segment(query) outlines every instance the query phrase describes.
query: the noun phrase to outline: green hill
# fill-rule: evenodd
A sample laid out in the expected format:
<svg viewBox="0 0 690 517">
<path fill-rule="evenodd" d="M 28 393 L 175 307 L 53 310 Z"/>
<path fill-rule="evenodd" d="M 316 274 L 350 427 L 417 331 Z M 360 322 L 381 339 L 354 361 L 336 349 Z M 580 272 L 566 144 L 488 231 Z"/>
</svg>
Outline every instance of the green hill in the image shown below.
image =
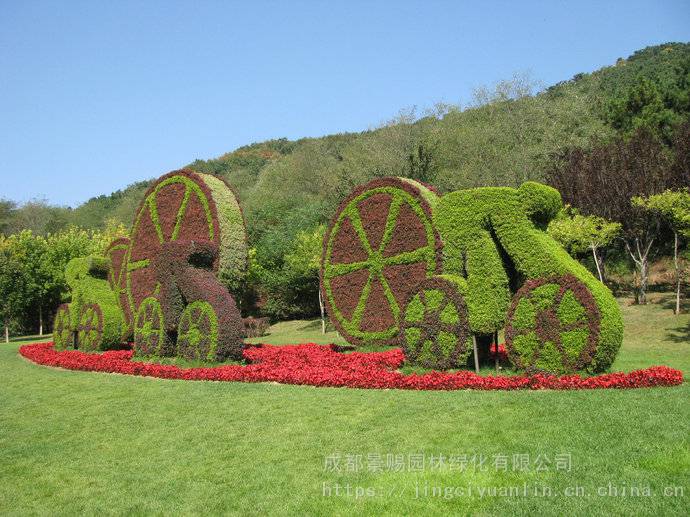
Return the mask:
<svg viewBox="0 0 690 517">
<path fill-rule="evenodd" d="M 278 305 L 264 311 L 278 317 L 308 314 L 316 308 L 313 277 L 296 282 L 284 258 L 295 250 L 295 237 L 301 232 L 310 232 L 328 220 L 340 200 L 356 185 L 378 176 L 397 175 L 434 183 L 442 192 L 484 185 L 517 186 L 527 180 L 544 180 L 549 170 L 555 168 L 556 158 L 570 148 L 584 148 L 628 135 L 643 126 L 664 141 L 669 142 L 676 125 L 690 116 L 690 43 L 669 43 L 644 49 L 592 73 L 578 73 L 569 80 L 538 91 L 529 79 L 518 75 L 491 88 L 479 89 L 468 106 L 441 105 L 419 117 L 415 112 L 402 112 L 396 119 L 373 130 L 297 140 L 277 139 L 244 146 L 214 159 L 193 161 L 188 167 L 222 177 L 237 188 L 247 220 L 251 248 L 256 250 L 254 257 L 264 277 L 257 282 L 270 295 L 263 297 Z M 112 194 L 94 198 L 70 212 L 70 221 L 85 227 L 102 228 L 110 217 L 129 225 L 148 182 L 143 181 Z M 285 284 L 301 282 L 305 289 Z"/>
</svg>

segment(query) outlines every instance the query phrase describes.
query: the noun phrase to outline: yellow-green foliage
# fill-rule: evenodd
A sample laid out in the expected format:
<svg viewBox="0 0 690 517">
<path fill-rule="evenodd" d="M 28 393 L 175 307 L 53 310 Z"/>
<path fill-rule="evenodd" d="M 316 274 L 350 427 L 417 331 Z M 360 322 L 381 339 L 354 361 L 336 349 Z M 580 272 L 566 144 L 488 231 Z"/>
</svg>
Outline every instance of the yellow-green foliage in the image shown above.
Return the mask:
<svg viewBox="0 0 690 517">
<path fill-rule="evenodd" d="M 105 350 L 117 347 L 121 342 L 121 337 L 125 327 L 124 317 L 118 305 L 116 295 L 111 289 L 106 277 L 111 264 L 108 258 L 96 256 L 90 256 L 72 259 L 67 265 L 65 273 L 67 282 L 72 292 L 72 300 L 70 307 L 71 329 L 77 328 L 81 311 L 84 306 L 91 303 L 96 304 L 100 307 L 103 318 L 103 327 L 102 338 L 99 348 Z"/>
<path fill-rule="evenodd" d="M 497 199 L 505 189 L 483 188 L 458 191 L 445 195 L 440 201 L 434 212 L 434 223 L 443 240 L 443 269 L 444 273 L 467 278 L 466 301 L 469 313 L 469 325 L 473 333 L 482 334 L 489 334 L 503 327 L 510 300 L 509 279 L 503 263 L 500 251 L 492 235 L 491 218 Z"/>
<path fill-rule="evenodd" d="M 201 174 L 200 177 L 211 191 L 216 207 L 220 231 L 219 267 L 218 276 L 223 283 L 232 290 L 237 289 L 246 275 L 247 267 L 247 244 L 244 218 L 237 197 L 230 187 L 220 179 L 208 174 Z"/>
<path fill-rule="evenodd" d="M 555 241 L 542 231 L 562 206 L 560 195 L 554 188 L 528 181 L 518 189 L 503 187 L 487 187 L 453 192 L 443 197 L 434 212 L 434 222 L 443 240 L 444 273 L 459 275 L 467 279 L 466 302 L 468 306 L 470 328 L 474 333 L 485 334 L 498 330 L 504 326 L 510 298 L 510 290 L 526 280 L 568 274 L 573 275 L 591 291 L 601 315 L 600 336 L 596 352 L 590 367 L 594 372 L 609 368 L 622 342 L 623 328 L 620 310 L 611 292 L 584 267 L 576 261 Z M 564 320 L 568 320 L 568 315 L 559 315 Z"/>
</svg>

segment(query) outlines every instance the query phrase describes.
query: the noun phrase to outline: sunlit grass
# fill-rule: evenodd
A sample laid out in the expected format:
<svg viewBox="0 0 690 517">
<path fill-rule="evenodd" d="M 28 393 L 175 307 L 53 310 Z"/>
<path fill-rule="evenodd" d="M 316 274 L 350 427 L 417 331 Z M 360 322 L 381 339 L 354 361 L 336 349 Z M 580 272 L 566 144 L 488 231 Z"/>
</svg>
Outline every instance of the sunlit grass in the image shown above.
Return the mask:
<svg viewBox="0 0 690 517">
<path fill-rule="evenodd" d="M 242 383 L 190 382 L 62 370 L 35 365 L 18 356 L 18 341 L 0 348 L 0 514 L 74 514 L 78 513 L 296 515 L 445 515 L 454 514 L 509 515 L 687 515 L 690 479 L 690 386 L 632 390 L 508 392 L 367 390 Z M 661 363 L 690 371 L 689 315 L 674 316 L 661 302 L 645 307 L 624 307 L 627 337 L 613 369 L 629 370 Z M 272 343 L 320 342 L 345 344 L 333 334 L 321 336 L 318 322 L 289 322 L 272 327 L 270 335 L 255 340 Z M 485 458 L 485 468 L 431 469 L 427 460 L 439 454 Z M 487 495 L 492 487 L 525 486 L 551 488 L 553 496 L 504 497 Z M 553 461 L 556 454 L 571 454 L 571 470 L 535 470 L 538 456 Z M 424 496 L 434 488 L 474 487 L 472 495 Z M 400 473 L 386 468 L 386 454 L 403 455 L 406 466 Z M 513 455 L 529 455 L 530 467 L 525 471 L 513 471 Z M 326 458 L 336 453 L 342 458 L 339 473 L 326 469 Z M 423 453 L 427 463 L 421 471 L 409 468 L 409 458 Z M 625 487 L 648 488 L 652 496 L 621 495 Z M 383 455 L 383 472 L 370 471 L 370 455 Z M 568 487 L 583 487 L 585 496 L 564 497 Z M 345 466 L 348 458 L 356 463 L 361 454 L 361 468 L 349 472 Z M 684 496 L 663 496 L 666 487 L 683 489 Z M 508 469 L 496 468 L 495 459 L 508 457 Z M 373 489 L 364 496 L 355 489 Z"/>
</svg>

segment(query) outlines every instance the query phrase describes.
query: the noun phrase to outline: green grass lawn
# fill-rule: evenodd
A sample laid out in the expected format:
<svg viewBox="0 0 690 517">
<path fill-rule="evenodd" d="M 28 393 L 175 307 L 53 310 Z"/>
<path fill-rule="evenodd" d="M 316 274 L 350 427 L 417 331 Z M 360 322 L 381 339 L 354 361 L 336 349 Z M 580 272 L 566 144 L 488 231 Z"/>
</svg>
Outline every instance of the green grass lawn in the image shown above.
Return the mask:
<svg viewBox="0 0 690 517">
<path fill-rule="evenodd" d="M 188 382 L 60 370 L 34 365 L 16 354 L 20 342 L 0 345 L 0 513 L 158 513 L 205 513 L 326 515 L 351 514 L 418 514 L 687 515 L 690 507 L 690 386 L 622 391 L 530 392 L 425 392 L 360 390 L 263 384 Z M 626 339 L 613 369 L 625 371 L 661 363 L 690 372 L 690 315 L 672 316 L 667 296 L 656 296 L 648 307 L 625 307 Z M 292 322 L 275 325 L 260 342 L 344 342 L 334 334 L 322 336 L 317 322 Z M 556 457 L 570 460 L 570 470 L 555 464 Z M 510 495 L 510 486 L 519 488 L 518 495 Z M 398 471 L 400 458 L 406 464 Z"/>
</svg>

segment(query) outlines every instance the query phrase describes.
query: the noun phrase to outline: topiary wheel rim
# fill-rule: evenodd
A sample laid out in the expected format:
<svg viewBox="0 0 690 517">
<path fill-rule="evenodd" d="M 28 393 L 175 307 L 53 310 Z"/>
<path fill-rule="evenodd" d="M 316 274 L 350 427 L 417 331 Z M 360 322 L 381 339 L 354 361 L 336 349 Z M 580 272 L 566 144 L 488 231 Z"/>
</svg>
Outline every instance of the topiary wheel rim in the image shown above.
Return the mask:
<svg viewBox="0 0 690 517">
<path fill-rule="evenodd" d="M 566 275 L 540 278 L 527 281 L 514 296 L 508 313 L 505 332 L 507 352 L 510 360 L 517 368 L 532 372 L 566 373 L 583 369 L 592 362 L 597 348 L 600 332 L 601 316 L 594 297 L 586 285 L 572 275 Z M 564 341 L 570 338 L 574 343 L 581 342 L 576 346 L 564 346 Z M 548 349 L 550 360 L 547 367 L 545 356 Z M 568 334 L 577 338 L 573 340 Z"/>
<path fill-rule="evenodd" d="M 427 368 L 444 369 L 459 367 L 464 364 L 471 350 L 469 344 L 471 335 L 469 325 L 467 307 L 463 297 L 459 291 L 457 283 L 450 279 L 441 277 L 433 277 L 421 283 L 408 301 L 401 324 L 400 345 L 404 352 L 407 361 L 413 364 L 418 364 Z"/>
<path fill-rule="evenodd" d="M 137 312 L 134 331 L 134 336 L 135 348 L 138 354 L 143 355 L 162 355 L 166 338 L 163 313 L 160 302 L 154 297 L 148 297 L 142 301 Z"/>
<path fill-rule="evenodd" d="M 84 305 L 80 312 L 77 330 L 77 338 L 78 348 L 85 350 L 98 350 L 102 341 L 103 327 L 103 317 L 99 304 L 90 303 Z"/>
<path fill-rule="evenodd" d="M 405 301 L 418 282 L 436 273 L 440 266 L 439 254 L 440 240 L 432 222 L 432 204 L 438 198 L 436 194 L 417 182 L 396 178 L 383 178 L 358 188 L 342 203 L 326 234 L 321 273 L 321 286 L 332 320 L 342 335 L 351 343 L 371 342 L 393 344 L 397 342 L 400 318 Z M 357 286 L 344 285 L 343 282 L 354 282 Z"/>
<path fill-rule="evenodd" d="M 54 324 L 53 338 L 55 349 L 62 350 L 69 348 L 72 344 L 73 335 L 70 323 L 70 309 L 68 304 L 61 304 L 58 308 L 56 314 Z"/>
<path fill-rule="evenodd" d="M 218 339 L 218 321 L 216 313 L 210 303 L 205 301 L 195 301 L 187 306 L 182 313 L 178 327 L 177 345 L 179 354 L 188 359 L 199 359 L 214 360 Z"/>
<path fill-rule="evenodd" d="M 160 287 L 153 271 L 152 262 L 159 254 L 163 243 L 173 241 L 207 240 L 219 244 L 219 229 L 212 194 L 200 176 L 188 171 L 177 171 L 162 177 L 148 190 L 136 214 L 131 233 L 131 242 L 127 252 L 126 291 L 130 309 L 134 315 L 139 305 L 145 298 L 158 295 Z M 216 263 L 213 270 L 218 269 Z"/>
</svg>

